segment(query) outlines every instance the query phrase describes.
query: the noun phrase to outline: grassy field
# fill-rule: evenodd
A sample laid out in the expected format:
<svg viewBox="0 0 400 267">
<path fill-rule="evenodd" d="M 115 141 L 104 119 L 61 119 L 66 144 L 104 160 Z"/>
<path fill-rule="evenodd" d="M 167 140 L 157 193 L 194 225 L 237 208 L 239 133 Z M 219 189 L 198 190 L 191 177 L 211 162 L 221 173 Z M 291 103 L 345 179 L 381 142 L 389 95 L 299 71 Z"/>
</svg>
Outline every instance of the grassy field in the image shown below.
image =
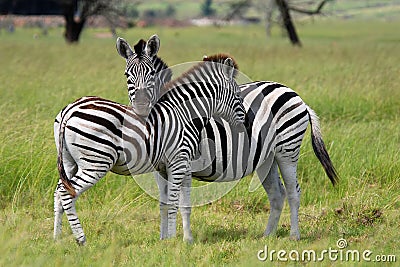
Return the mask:
<svg viewBox="0 0 400 267">
<path fill-rule="evenodd" d="M 251 176 L 245 179 L 228 194 L 217 202 L 193 210 L 192 225 L 195 241 L 192 245 L 183 244 L 181 224 L 178 225 L 178 238 L 167 241 L 159 241 L 159 218 L 158 203 L 143 192 L 131 178 L 110 174 L 82 196 L 76 205 L 88 239 L 87 246 L 78 248 L 64 217 L 63 239 L 56 243 L 52 241 L 53 219 L 53 192 L 58 179 L 56 167 L 56 153 L 53 138 L 53 121 L 60 109 L 77 98 L 87 95 L 97 95 L 123 103 L 128 103 L 124 74 L 125 61 L 116 54 L 114 39 L 96 39 L 97 30 L 86 30 L 79 45 L 67 46 L 62 39 L 62 29 L 52 29 L 47 36 L 34 39 L 35 29 L 26 30 L 18 29 L 14 35 L 0 33 L 0 227 L 0 266 L 89 266 L 194 265 L 199 266 L 218 265 L 251 266 L 270 264 L 270 259 L 260 263 L 256 254 L 267 246 L 269 251 L 314 250 L 319 254 L 324 250 L 337 249 L 337 239 L 346 238 L 348 246 L 340 252 L 345 254 L 347 250 L 372 251 L 370 258 L 374 261 L 378 255 L 396 255 L 399 262 L 400 232 L 400 49 L 399 22 L 326 22 L 301 25 L 298 30 L 304 45 L 301 49 L 292 47 L 274 31 L 272 38 L 267 40 L 262 27 L 198 28 L 169 29 L 165 28 L 132 29 L 118 34 L 132 42 L 158 32 L 161 39 L 160 55 L 171 65 L 201 59 L 203 55 L 219 52 L 231 53 L 236 59 L 242 72 L 254 80 L 275 80 L 290 86 L 319 114 L 325 141 L 341 178 L 338 186 L 333 188 L 312 151 L 308 132 L 304 142 L 300 158 L 298 175 L 302 189 L 300 216 L 301 239 L 298 243 L 289 240 L 289 211 L 286 204 L 279 226 L 278 237 L 262 238 L 269 213 L 269 204 L 265 192 L 260 188 L 251 194 L 248 189 Z M 325 260 L 318 263 L 324 266 L 366 264 L 362 262 L 331 261 L 326 255 Z M 312 265 L 302 260 L 290 261 L 291 265 Z M 274 253 L 274 265 L 286 264 L 278 261 Z"/>
</svg>

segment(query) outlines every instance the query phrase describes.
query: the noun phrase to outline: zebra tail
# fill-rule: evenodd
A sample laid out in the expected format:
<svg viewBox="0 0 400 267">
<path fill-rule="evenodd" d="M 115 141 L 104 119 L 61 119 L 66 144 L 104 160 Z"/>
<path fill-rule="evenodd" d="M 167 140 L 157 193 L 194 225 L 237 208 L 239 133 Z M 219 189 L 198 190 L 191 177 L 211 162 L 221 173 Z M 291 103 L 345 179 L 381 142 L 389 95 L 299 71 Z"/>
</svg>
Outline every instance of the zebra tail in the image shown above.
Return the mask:
<svg viewBox="0 0 400 267">
<path fill-rule="evenodd" d="M 72 184 L 65 171 L 64 166 L 63 160 L 64 140 L 64 134 L 66 122 L 67 119 L 64 119 L 64 115 L 60 122 L 59 139 L 59 147 L 57 161 L 57 165 L 60 178 L 65 188 L 70 194 L 73 198 L 77 196 L 77 194 Z"/>
<path fill-rule="evenodd" d="M 307 110 L 309 114 L 309 118 L 311 126 L 311 134 L 312 146 L 315 154 L 318 159 L 323 167 L 326 173 L 333 185 L 337 183 L 339 178 L 328 153 L 322 138 L 320 127 L 319 119 L 316 113 L 311 108 L 307 106 Z"/>
</svg>

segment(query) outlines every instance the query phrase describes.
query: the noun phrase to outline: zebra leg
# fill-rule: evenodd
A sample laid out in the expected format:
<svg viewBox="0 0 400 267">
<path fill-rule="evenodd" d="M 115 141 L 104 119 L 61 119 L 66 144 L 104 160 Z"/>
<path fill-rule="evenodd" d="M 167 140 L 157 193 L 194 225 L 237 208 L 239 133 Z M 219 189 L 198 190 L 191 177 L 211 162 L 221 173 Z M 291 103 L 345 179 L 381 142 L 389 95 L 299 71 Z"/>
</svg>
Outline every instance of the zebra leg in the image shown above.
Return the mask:
<svg viewBox="0 0 400 267">
<path fill-rule="evenodd" d="M 278 164 L 284 181 L 287 194 L 288 201 L 290 209 L 290 216 L 291 226 L 290 235 L 290 239 L 295 240 L 299 240 L 300 236 L 298 220 L 298 215 L 300 203 L 300 196 L 301 192 L 300 187 L 298 183 L 297 176 L 297 162 L 289 162 L 281 160 L 278 160 Z"/>
<path fill-rule="evenodd" d="M 76 210 L 75 203 L 79 195 L 77 191 L 77 195 L 74 199 L 64 188 L 60 190 L 60 196 L 62 205 L 64 210 L 65 210 L 72 232 L 75 237 L 76 240 L 79 245 L 84 245 L 86 241 L 86 238 L 84 234 L 83 229 L 79 220 Z"/>
<path fill-rule="evenodd" d="M 159 190 L 160 196 L 159 202 L 160 204 L 160 239 L 165 239 L 167 238 L 168 226 L 168 206 L 167 202 L 168 196 L 168 184 L 167 175 L 164 173 L 158 172 L 154 173 Z"/>
<path fill-rule="evenodd" d="M 179 198 L 180 184 L 183 178 L 182 176 L 182 178 L 174 179 L 170 182 L 168 184 L 168 193 L 167 198 L 168 196 L 167 205 L 167 216 L 168 220 L 167 227 L 167 237 L 165 238 L 172 238 L 176 236 L 176 220 L 179 202 Z"/>
<path fill-rule="evenodd" d="M 183 228 L 183 240 L 189 243 L 193 243 L 193 238 L 190 225 L 191 205 L 190 196 L 192 179 L 191 174 L 187 174 L 185 178 L 182 183 L 180 194 L 180 210 L 182 218 Z"/>
<path fill-rule="evenodd" d="M 179 204 L 179 197 L 182 183 L 190 170 L 189 166 L 189 162 L 187 157 L 180 157 L 175 160 L 170 162 L 170 166 L 173 166 L 173 168 L 167 168 L 168 178 L 168 187 L 167 185 L 168 190 L 167 197 L 168 197 L 167 201 L 168 207 L 168 225 L 167 238 L 171 238 L 176 236 L 176 222 L 177 212 Z"/>
<path fill-rule="evenodd" d="M 62 202 L 62 192 L 65 191 L 64 187 L 63 187 L 61 179 L 60 179 L 55 190 L 54 195 L 54 237 L 55 241 L 61 234 L 62 230 L 62 216 L 64 212 L 64 210 Z M 77 170 L 77 165 L 75 161 L 71 156 L 69 153 L 65 153 L 64 158 L 64 168 L 68 178 L 72 177 L 76 174 Z M 56 142 L 57 148 L 58 150 L 58 136 L 55 131 Z"/>
<path fill-rule="evenodd" d="M 57 240 L 61 234 L 62 228 L 62 217 L 64 210 L 62 206 L 61 197 L 59 190 L 60 186 L 61 186 L 61 182 L 60 181 L 56 188 L 54 194 L 54 236 L 53 234 L 54 240 Z"/>
<path fill-rule="evenodd" d="M 73 198 L 63 187 L 60 195 L 61 199 L 62 206 L 67 216 L 71 229 L 76 240 L 79 245 L 84 245 L 86 241 L 85 235 L 76 211 L 75 203 L 78 198 L 83 192 L 87 190 L 91 187 L 107 173 L 107 170 L 92 172 L 89 174 L 79 169 L 77 173 L 70 179 L 73 185 L 76 192 L 77 196 Z"/>
<path fill-rule="evenodd" d="M 270 214 L 264 236 L 270 236 L 276 234 L 277 229 L 279 220 L 281 215 L 284 203 L 285 197 L 285 189 L 283 186 L 279 176 L 277 163 L 275 159 L 269 169 L 269 161 L 262 165 L 257 169 L 257 173 L 266 192 L 270 203 Z"/>
</svg>

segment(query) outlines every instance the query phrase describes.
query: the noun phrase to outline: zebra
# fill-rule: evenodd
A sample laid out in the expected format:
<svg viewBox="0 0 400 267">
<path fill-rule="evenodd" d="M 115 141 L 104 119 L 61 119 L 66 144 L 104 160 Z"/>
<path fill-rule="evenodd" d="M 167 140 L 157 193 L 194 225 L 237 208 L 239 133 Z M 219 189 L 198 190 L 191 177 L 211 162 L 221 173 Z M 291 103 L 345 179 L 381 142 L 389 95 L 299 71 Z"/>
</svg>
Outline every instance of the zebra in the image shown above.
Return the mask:
<svg viewBox="0 0 400 267">
<path fill-rule="evenodd" d="M 300 97 L 297 93 L 283 84 L 271 81 L 254 81 L 239 86 L 246 111 L 246 135 L 241 135 L 239 131 L 220 118 L 214 116 L 202 131 L 200 149 L 192 166 L 193 171 L 192 175 L 195 179 L 208 182 L 221 182 L 237 180 L 256 172 L 269 199 L 271 212 L 263 236 L 275 235 L 286 195 L 289 203 L 291 227 L 290 234 L 290 240 L 300 240 L 298 217 L 301 190 L 297 178 L 297 167 L 302 141 L 309 123 L 311 127 L 311 138 L 313 150 L 333 185 L 338 182 L 338 176 L 324 143 L 321 132 L 319 119 L 317 115 Z M 181 209 L 184 231 L 184 236 L 190 236 L 190 206 L 187 202 Z M 126 73 L 134 74 L 126 53 L 119 54 L 127 60 Z M 130 48 L 124 39 L 118 39 L 116 47 Z M 186 189 L 181 196 L 184 202 L 189 199 L 190 190 Z M 165 212 L 161 212 L 161 228 L 165 227 L 166 217 Z M 158 183 L 164 180 L 156 173 Z M 281 181 L 278 169 L 280 170 L 284 184 Z M 154 95 L 162 95 L 162 92 L 158 92 Z M 130 90 L 128 81 L 128 91 Z"/>
<path fill-rule="evenodd" d="M 187 185 L 191 180 L 190 161 L 197 151 L 200 133 L 212 115 L 219 115 L 236 127 L 243 125 L 245 113 L 238 87 L 234 78 L 236 74 L 236 63 L 230 56 L 218 55 L 199 64 L 167 85 L 169 90 L 152 107 L 146 121 L 137 113 L 134 108 L 96 97 L 85 97 L 77 100 L 60 111 L 55 120 L 54 132 L 58 155 L 58 167 L 60 178 L 54 193 L 54 237 L 57 238 L 61 232 L 62 213 L 65 211 L 73 233 L 78 244 L 85 244 L 86 238 L 76 212 L 75 203 L 79 195 L 92 186 L 109 171 L 125 175 L 136 173 L 140 174 L 157 170 L 166 181 L 160 181 L 160 211 L 167 216 L 168 221 L 160 235 L 162 239 L 174 237 L 176 233 L 176 216 L 181 187 Z M 130 56 L 138 58 L 130 63 L 146 65 L 145 74 L 149 73 L 154 76 L 155 70 L 150 63 L 155 50 L 148 42 L 146 46 L 141 46 Z M 186 239 L 192 239 L 191 235 Z"/>
<path fill-rule="evenodd" d="M 122 38 L 118 37 L 116 47 L 119 54 L 123 54 L 131 68 L 125 71 L 125 75 L 127 78 L 128 94 L 130 103 L 138 115 L 147 116 L 152 107 L 159 98 L 160 87 L 170 81 L 172 76 L 172 71 L 169 69 L 167 64 L 160 58 L 157 55 L 160 45 L 160 38 L 156 35 L 152 35 L 147 42 L 142 39 L 134 46 L 134 50 L 132 50 L 128 43 Z M 149 57 L 138 57 L 142 52 L 146 53 Z M 153 69 L 149 72 L 147 72 L 148 69 Z M 138 75 L 132 75 L 133 72 Z M 141 60 L 140 64 L 136 63 Z"/>
</svg>

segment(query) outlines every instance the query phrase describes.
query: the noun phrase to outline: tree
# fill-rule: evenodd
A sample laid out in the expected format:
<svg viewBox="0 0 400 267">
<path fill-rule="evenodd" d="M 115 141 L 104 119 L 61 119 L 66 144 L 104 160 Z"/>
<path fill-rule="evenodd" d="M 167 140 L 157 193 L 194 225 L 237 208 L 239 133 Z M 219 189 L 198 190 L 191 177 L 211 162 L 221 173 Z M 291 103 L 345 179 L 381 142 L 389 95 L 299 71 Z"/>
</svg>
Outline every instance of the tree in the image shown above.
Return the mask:
<svg viewBox="0 0 400 267">
<path fill-rule="evenodd" d="M 212 3 L 212 0 L 205 0 L 201 6 L 201 11 L 203 16 L 210 16 L 214 15 L 215 11 L 216 10 L 211 7 Z"/>
<path fill-rule="evenodd" d="M 80 35 L 87 20 L 90 16 L 99 15 L 104 16 L 109 23 L 113 32 L 115 32 L 115 28 L 118 23 L 118 18 L 124 15 L 122 11 L 123 9 L 122 0 L 61 0 L 61 5 L 63 10 L 63 14 L 66 23 L 64 37 L 68 43 L 78 43 Z"/>
<path fill-rule="evenodd" d="M 243 15 L 251 5 L 251 0 L 239 0 L 241 1 L 231 3 L 229 9 L 230 9 L 229 13 L 225 16 L 225 20 L 230 21 L 232 18 L 237 17 L 242 18 L 243 16 Z"/>
<path fill-rule="evenodd" d="M 289 38 L 292 44 L 296 46 L 301 46 L 301 43 L 296 31 L 296 29 L 292 21 L 291 15 L 289 9 L 289 7 L 286 1 L 287 0 L 275 0 L 280 12 L 282 18 L 283 24 L 287 31 L 288 35 Z"/>
<path fill-rule="evenodd" d="M 57 0 L 34 0 L 36 1 L 28 0 L 0 0 L 0 14 L 4 14 L 4 15 L 8 14 L 29 15 L 49 15 L 60 14 L 60 8 L 58 4 Z"/>
<path fill-rule="evenodd" d="M 231 20 L 234 16 L 239 17 L 243 16 L 242 15 L 249 7 L 254 6 L 258 10 L 265 10 L 266 16 L 266 33 L 269 37 L 273 13 L 275 9 L 279 9 L 279 23 L 285 30 L 292 44 L 296 46 L 301 46 L 301 42 L 297 34 L 296 30 L 295 25 L 292 18 L 291 12 L 300 13 L 306 15 L 311 15 L 322 14 L 322 10 L 326 3 L 335 0 L 311 0 L 307 1 L 301 0 L 298 1 L 294 0 L 271 0 L 267 1 L 247 0 L 240 0 L 230 4 L 230 10 L 228 14 L 225 18 L 225 20 Z M 316 9 L 310 9 L 318 2 Z"/>
<path fill-rule="evenodd" d="M 322 9 L 327 2 L 331 1 L 333 0 L 323 0 L 320 2 L 315 10 L 305 9 L 306 8 L 297 7 L 294 5 L 290 5 L 288 4 L 288 0 L 275 0 L 277 6 L 278 6 L 281 16 L 283 24 L 287 32 L 289 38 L 291 42 L 294 46 L 301 46 L 301 43 L 296 31 L 296 29 L 294 23 L 293 23 L 290 11 L 292 11 L 304 14 L 309 15 L 321 14 Z"/>
</svg>

